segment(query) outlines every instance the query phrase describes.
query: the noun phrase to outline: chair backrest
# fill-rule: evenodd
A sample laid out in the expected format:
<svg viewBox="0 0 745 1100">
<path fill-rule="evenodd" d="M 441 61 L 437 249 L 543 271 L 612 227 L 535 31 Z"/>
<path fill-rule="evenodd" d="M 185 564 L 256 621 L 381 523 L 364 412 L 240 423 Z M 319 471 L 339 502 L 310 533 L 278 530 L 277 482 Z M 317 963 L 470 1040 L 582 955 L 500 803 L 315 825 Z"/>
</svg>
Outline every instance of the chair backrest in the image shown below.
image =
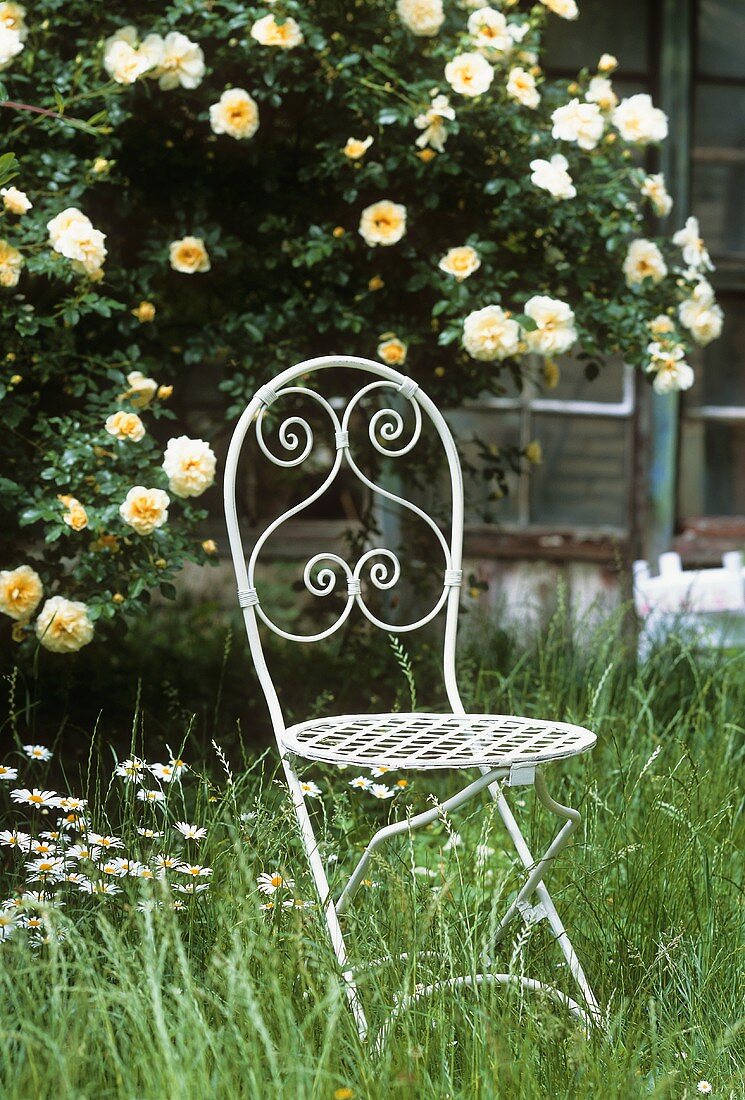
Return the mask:
<svg viewBox="0 0 745 1100">
<path fill-rule="evenodd" d="M 307 360 L 285 370 L 257 391 L 235 427 L 226 462 L 224 481 L 225 512 L 232 557 L 253 661 L 267 701 L 276 734 L 285 729 L 282 709 L 264 656 L 258 621 L 283 638 L 308 643 L 326 638 L 340 629 L 355 608 L 375 626 L 395 635 L 419 629 L 445 610 L 443 665 L 445 688 L 453 713 L 464 714 L 455 676 L 455 652 L 460 584 L 462 577 L 463 489 L 460 461 L 450 429 L 437 407 L 413 380 L 394 369 L 371 360 L 348 356 L 326 356 Z M 398 505 L 426 523 L 435 536 L 443 554 L 442 587 L 432 608 L 417 621 L 403 625 L 387 623 L 367 608 L 362 584 L 370 584 L 379 590 L 392 589 L 400 578 L 400 563 L 395 552 L 384 546 L 367 549 L 353 565 L 336 553 L 319 553 L 309 558 L 303 573 L 304 586 L 316 597 L 330 596 L 343 577 L 346 581 L 346 603 L 334 624 L 312 635 L 291 634 L 273 622 L 261 604 L 255 581 L 256 562 L 269 537 L 287 520 L 308 508 L 327 491 L 344 463 L 371 492 Z M 264 421 L 267 409 L 286 395 L 300 394 L 317 404 L 330 421 L 336 450 L 329 472 L 315 491 L 272 521 L 245 554 L 236 508 L 236 478 L 241 449 L 249 429 L 254 423 L 258 447 L 271 462 L 284 468 L 301 467 L 314 450 L 314 435 L 309 421 L 293 412 L 279 419 L 276 438 L 288 457 L 275 456 L 266 441 Z M 396 458 L 410 453 L 421 436 L 423 412 L 429 418 L 441 441 L 447 461 L 451 491 L 451 521 L 449 538 L 423 509 L 370 479 L 356 464 L 350 432 L 351 416 L 368 395 L 395 399 L 372 413 L 368 425 L 369 441 L 381 455 Z M 332 403 L 314 389 L 314 381 L 306 376 L 340 366 L 372 376 L 337 413 Z M 408 401 L 414 422 L 409 436 L 404 417 L 394 403 L 401 405 L 401 399 Z M 303 385 L 293 384 L 302 377 Z"/>
</svg>

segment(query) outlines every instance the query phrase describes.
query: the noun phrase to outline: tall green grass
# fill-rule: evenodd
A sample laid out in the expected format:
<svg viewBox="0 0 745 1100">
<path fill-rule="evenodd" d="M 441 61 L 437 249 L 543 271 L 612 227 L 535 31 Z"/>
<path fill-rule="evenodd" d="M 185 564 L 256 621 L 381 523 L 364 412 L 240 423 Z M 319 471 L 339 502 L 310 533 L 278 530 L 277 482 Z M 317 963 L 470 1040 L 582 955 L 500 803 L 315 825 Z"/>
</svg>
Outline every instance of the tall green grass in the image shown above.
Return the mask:
<svg viewBox="0 0 745 1100">
<path fill-rule="evenodd" d="M 331 1097 L 388 1098 L 695 1097 L 699 1080 L 710 1081 L 714 1096 L 745 1097 L 743 966 L 742 798 L 745 655 L 702 655 L 673 640 L 640 670 L 623 646 L 618 624 L 606 623 L 578 650 L 560 623 L 532 647 L 511 653 L 502 673 L 489 666 L 491 648 L 506 644 L 481 632 L 481 647 L 468 647 L 461 671 L 469 708 L 550 717 L 591 725 L 600 741 L 592 755 L 546 769 L 554 796 L 583 810 L 582 827 L 551 873 L 548 883 L 607 1016 L 607 1031 L 586 1037 L 565 1012 L 538 996 L 496 986 L 437 993 L 400 1018 L 380 1056 L 358 1041 L 317 910 L 261 911 L 255 876 L 276 865 L 294 875 L 299 896 L 313 896 L 292 819 L 271 754 L 230 780 L 219 760 L 213 760 L 189 811 L 209 828 L 199 858 L 214 867 L 212 887 L 178 914 L 166 908 L 139 912 L 132 897 L 86 901 L 49 914 L 50 943 L 33 951 L 20 935 L 0 945 L 0 1091 L 7 1098 L 144 1098 Z M 485 935 L 521 878 L 492 805 L 483 801 L 384 851 L 347 922 L 354 961 L 409 951 L 408 962 L 371 969 L 360 989 L 376 1027 L 395 998 L 422 981 L 477 971 Z M 340 863 L 348 869 L 370 831 L 392 808 L 349 790 L 352 773 L 311 770 L 327 796 L 315 811 L 325 846 L 345 837 Z M 529 932 L 517 924 L 500 949 L 499 967 L 572 987 L 555 946 L 540 923 Z M 508 795 L 536 850 L 544 846 L 557 822 L 536 810 L 532 794 L 517 788 Z M 417 777 L 404 798 L 414 810 L 455 789 L 462 777 Z M 481 862 L 472 853 L 479 842 L 495 850 Z M 465 843 L 444 849 L 456 829 Z M 428 865 L 435 877 L 411 871 Z M 185 731 L 173 729 L 174 746 Z"/>
</svg>

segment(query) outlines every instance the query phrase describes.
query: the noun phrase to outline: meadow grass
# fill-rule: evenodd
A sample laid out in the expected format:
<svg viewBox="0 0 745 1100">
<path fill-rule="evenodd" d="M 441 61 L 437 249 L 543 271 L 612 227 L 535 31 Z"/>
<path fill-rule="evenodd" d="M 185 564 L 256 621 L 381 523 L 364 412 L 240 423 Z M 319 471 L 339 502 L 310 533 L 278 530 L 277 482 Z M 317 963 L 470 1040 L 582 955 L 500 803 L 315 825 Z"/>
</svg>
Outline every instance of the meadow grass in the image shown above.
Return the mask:
<svg viewBox="0 0 745 1100">
<path fill-rule="evenodd" d="M 583 811 L 582 826 L 553 869 L 548 883 L 607 1016 L 607 1028 L 588 1037 L 561 1009 L 537 995 L 494 986 L 436 993 L 400 1018 L 380 1055 L 358 1041 L 316 908 L 262 909 L 257 876 L 274 868 L 295 879 L 295 889 L 271 898 L 314 899 L 274 754 L 266 754 L 241 771 L 226 757 L 192 767 L 189 784 L 169 790 L 170 815 L 206 826 L 208 836 L 187 851 L 213 870 L 210 888 L 173 912 L 169 883 L 126 880 L 117 897 L 71 897 L 64 906 L 42 909 L 46 943 L 36 946 L 20 931 L 0 945 L 0 1095 L 9 1098 L 198 1100 L 209 1097 L 385 1098 L 694 1097 L 707 1080 L 714 1096 L 745 1097 L 743 972 L 742 793 L 745 655 L 736 652 L 705 656 L 673 640 L 640 669 L 624 649 L 617 624 L 606 624 L 579 650 L 559 625 L 507 663 L 504 673 L 489 667 L 489 643 L 467 649 L 461 672 L 469 708 L 565 719 L 595 728 L 600 741 L 592 755 L 546 769 L 553 795 Z M 374 1027 L 381 1024 L 387 1006 L 416 982 L 477 971 L 484 938 L 521 876 L 487 798 L 383 851 L 347 922 L 355 961 L 409 951 L 407 963 L 371 969 L 360 988 Z M 340 864 L 348 868 L 373 827 L 407 806 L 416 810 L 456 789 L 462 778 L 417 776 L 394 800 L 381 802 L 348 786 L 356 771 L 308 770 L 325 797 L 312 800 L 325 851 L 343 837 Z M 76 789 L 90 796 L 95 828 L 115 830 L 135 849 L 143 813 L 163 813 L 137 804 L 128 785 L 109 780 L 93 756 Z M 498 967 L 572 987 L 540 922 L 529 931 L 517 923 L 497 957 Z M 517 788 L 508 795 L 536 850 L 546 843 L 556 820 L 536 811 L 533 795 Z M 19 890 L 11 855 L 3 863 L 4 899 Z M 133 752 L 147 745 L 147 732 L 134 722 Z M 19 824 L 17 807 L 7 809 L 4 828 Z M 176 748 L 184 738 L 183 728 L 172 731 Z"/>
</svg>

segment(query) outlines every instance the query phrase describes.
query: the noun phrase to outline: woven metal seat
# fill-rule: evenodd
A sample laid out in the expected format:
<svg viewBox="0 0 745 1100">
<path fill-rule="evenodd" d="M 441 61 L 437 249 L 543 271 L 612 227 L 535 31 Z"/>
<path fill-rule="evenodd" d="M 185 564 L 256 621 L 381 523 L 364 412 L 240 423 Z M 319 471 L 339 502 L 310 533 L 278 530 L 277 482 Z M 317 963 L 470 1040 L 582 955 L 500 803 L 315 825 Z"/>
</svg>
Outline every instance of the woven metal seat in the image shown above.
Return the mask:
<svg viewBox="0 0 745 1100">
<path fill-rule="evenodd" d="M 500 715 L 474 714 L 463 716 L 420 713 L 384 713 L 367 715 L 358 714 L 324 718 L 297 724 L 284 731 L 280 738 L 282 746 L 303 759 L 368 767 L 386 766 L 395 769 L 432 769 L 509 766 L 520 763 L 537 764 L 565 758 L 588 751 L 596 742 L 595 734 L 576 725 Z"/>
</svg>

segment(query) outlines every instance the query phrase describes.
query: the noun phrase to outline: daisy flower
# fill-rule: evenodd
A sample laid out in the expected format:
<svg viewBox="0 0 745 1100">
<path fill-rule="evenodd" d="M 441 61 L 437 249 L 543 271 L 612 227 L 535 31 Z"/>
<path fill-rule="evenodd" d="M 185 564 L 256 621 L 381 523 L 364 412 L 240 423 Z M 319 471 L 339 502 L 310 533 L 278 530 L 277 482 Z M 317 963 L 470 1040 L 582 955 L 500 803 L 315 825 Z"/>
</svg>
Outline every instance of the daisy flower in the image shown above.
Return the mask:
<svg viewBox="0 0 745 1100">
<path fill-rule="evenodd" d="M 697 1085 L 697 1091 L 702 1094 L 711 1094 L 713 1090 L 712 1085 L 706 1080 L 700 1080 Z"/>
<path fill-rule="evenodd" d="M 364 776 L 359 776 L 354 779 L 349 781 L 349 785 L 353 787 L 353 788 L 365 790 L 369 789 L 371 785 L 370 780 Z"/>
<path fill-rule="evenodd" d="M 60 818 L 57 823 L 59 828 L 68 831 L 86 831 L 88 827 L 88 823 L 85 817 L 74 813 L 70 813 Z"/>
<path fill-rule="evenodd" d="M 46 856 L 27 862 L 25 866 L 28 882 L 37 882 L 58 881 L 64 873 L 66 863 L 62 857 Z"/>
<path fill-rule="evenodd" d="M 176 772 L 171 764 L 155 763 L 148 766 L 151 773 L 155 778 L 164 783 L 171 783 L 176 777 Z"/>
<path fill-rule="evenodd" d="M 385 765 L 381 765 L 372 768 L 370 774 L 374 777 L 380 777 L 389 772 L 393 769 Z"/>
<path fill-rule="evenodd" d="M 137 800 L 150 804 L 161 804 L 165 802 L 165 794 L 159 790 L 148 790 L 141 787 L 137 792 Z"/>
<path fill-rule="evenodd" d="M 144 760 L 134 756 L 118 764 L 115 770 L 115 775 L 125 778 L 128 782 L 134 782 L 140 778 L 148 766 Z"/>
<path fill-rule="evenodd" d="M 187 863 L 180 863 L 176 865 L 176 870 L 182 873 L 195 877 L 206 877 L 212 875 L 212 868 L 199 865 L 194 865 Z"/>
<path fill-rule="evenodd" d="M 207 833 L 206 828 L 184 822 L 176 822 L 173 827 L 183 835 L 186 839 L 190 839 L 198 841 L 206 837 Z"/>
<path fill-rule="evenodd" d="M 94 832 L 89 832 L 87 837 L 88 841 L 91 845 L 99 846 L 104 849 L 109 850 L 123 848 L 124 844 L 122 840 L 114 836 L 98 834 Z"/>
<path fill-rule="evenodd" d="M 378 799 L 387 799 L 393 797 L 396 793 L 394 789 L 390 788 L 384 784 L 379 783 L 377 784 L 371 784 L 369 788 L 371 794 Z"/>
<path fill-rule="evenodd" d="M 0 832 L 0 844 L 12 847 L 24 848 L 30 845 L 31 838 L 29 834 L 18 830 L 4 830 Z"/>
<path fill-rule="evenodd" d="M 55 854 L 58 846 L 54 843 L 41 839 L 39 840 L 34 840 L 31 842 L 29 850 L 39 856 L 51 855 Z"/>
<path fill-rule="evenodd" d="M 0 911 L 0 942 L 8 940 L 18 926 L 18 918 L 16 914 L 6 911 Z"/>
<path fill-rule="evenodd" d="M 292 889 L 294 886 L 294 879 L 285 878 L 277 871 L 269 873 L 266 872 L 261 874 L 257 877 L 257 884 L 260 892 L 267 895 L 271 895 L 280 889 Z"/>
<path fill-rule="evenodd" d="M 320 787 L 315 783 L 311 781 L 300 781 L 300 787 L 303 793 L 311 797 L 320 797 L 322 792 Z"/>
<path fill-rule="evenodd" d="M 33 790 L 25 789 L 15 789 L 11 791 L 11 797 L 12 801 L 22 804 L 27 804 L 34 808 L 51 807 L 59 807 L 59 797 L 56 792 L 34 788 Z"/>
<path fill-rule="evenodd" d="M 68 882 L 79 886 L 85 882 L 88 881 L 85 875 L 76 871 L 67 871 L 62 877 L 61 881 Z"/>
<path fill-rule="evenodd" d="M 87 859 L 90 860 L 98 860 L 101 853 L 101 848 L 80 843 L 71 846 L 66 849 L 66 855 L 70 858 L 77 860 Z"/>
<path fill-rule="evenodd" d="M 128 862 L 126 859 L 114 858 L 107 861 L 100 865 L 100 869 L 103 874 L 112 877 L 118 878 L 127 876 L 127 866 Z"/>
<path fill-rule="evenodd" d="M 76 811 L 83 810 L 88 804 L 88 800 L 66 795 L 65 797 L 60 798 L 60 808 L 70 811 Z"/>
<path fill-rule="evenodd" d="M 169 763 L 170 767 L 173 769 L 174 777 L 179 778 L 184 771 L 188 770 L 188 766 L 181 758 L 170 758 Z"/>
<path fill-rule="evenodd" d="M 300 909 L 300 910 L 312 908 L 314 904 L 313 902 L 306 900 L 294 898 L 296 899 L 289 899 L 282 902 L 282 907 L 285 909 Z"/>
<path fill-rule="evenodd" d="M 181 861 L 175 856 L 160 853 L 152 858 L 151 862 L 153 866 L 157 871 L 164 872 L 168 870 L 176 869 Z"/>
<path fill-rule="evenodd" d="M 24 752 L 29 759 L 46 762 L 52 759 L 53 754 L 49 749 L 42 745 L 36 745 L 30 744 L 22 746 Z"/>
<path fill-rule="evenodd" d="M 18 776 L 17 769 L 4 765 L 0 765 L 0 779 L 8 781 L 16 780 Z"/>
<path fill-rule="evenodd" d="M 79 888 L 82 892 L 86 892 L 92 894 L 115 895 L 121 893 L 121 888 L 114 883 L 101 881 L 95 882 L 87 880 L 79 884 Z"/>
<path fill-rule="evenodd" d="M 175 891 L 186 894 L 197 894 L 209 890 L 209 883 L 201 883 L 191 882 L 185 884 L 173 883 L 171 888 Z"/>
<path fill-rule="evenodd" d="M 161 839 L 164 835 L 163 831 L 156 830 L 149 828 L 137 827 L 137 834 L 148 839 Z"/>
</svg>

